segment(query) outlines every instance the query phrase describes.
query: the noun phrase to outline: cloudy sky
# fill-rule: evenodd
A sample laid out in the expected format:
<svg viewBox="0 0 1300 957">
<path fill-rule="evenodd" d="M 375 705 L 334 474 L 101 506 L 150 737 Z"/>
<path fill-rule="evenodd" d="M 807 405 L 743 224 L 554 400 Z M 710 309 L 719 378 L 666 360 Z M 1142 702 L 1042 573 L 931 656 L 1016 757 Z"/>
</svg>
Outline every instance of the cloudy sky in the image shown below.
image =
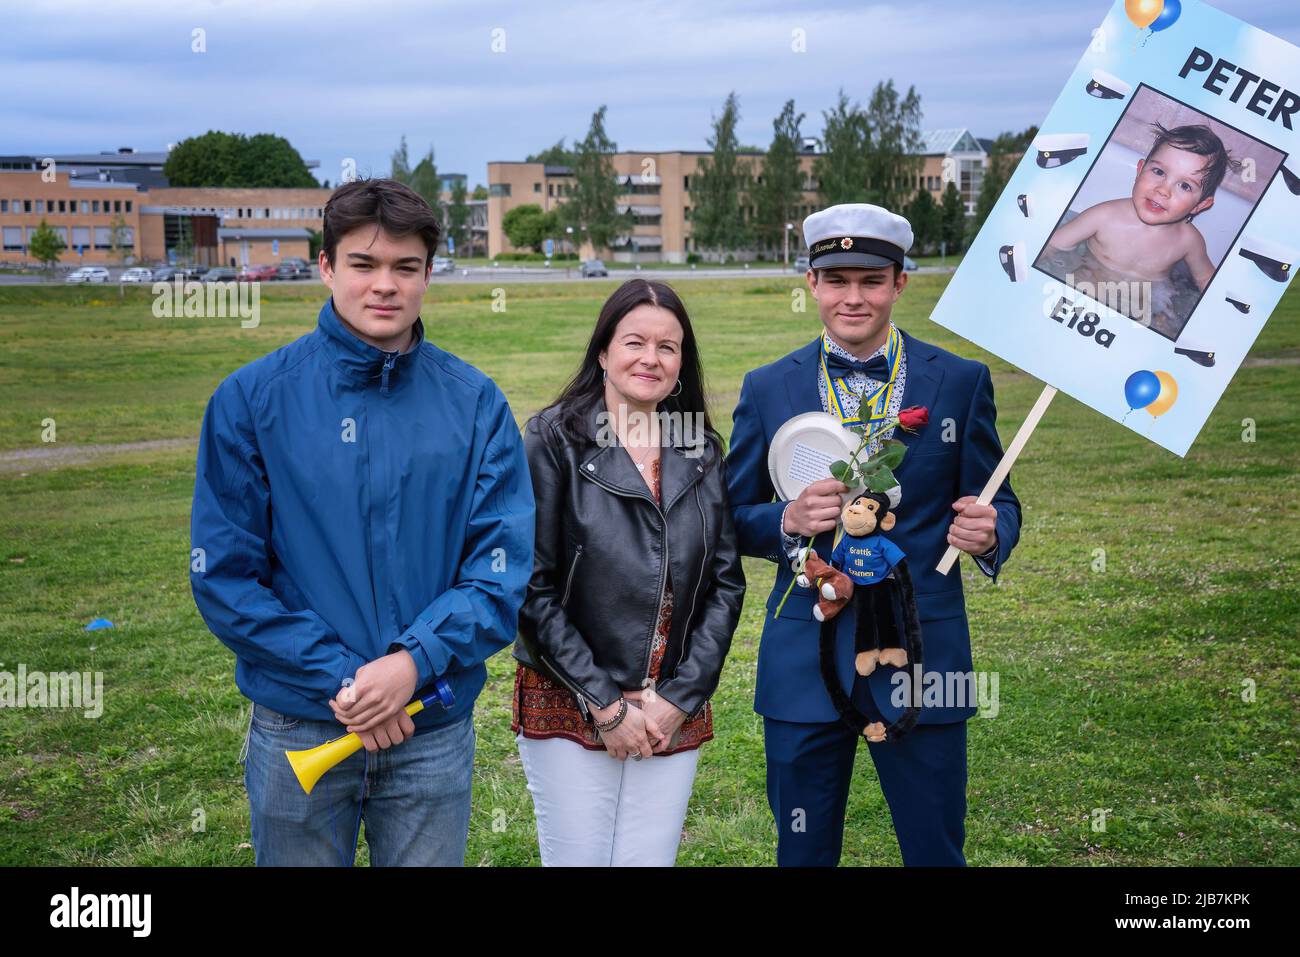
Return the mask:
<svg viewBox="0 0 1300 957">
<path fill-rule="evenodd" d="M 1040 122 L 1110 6 L 1107 0 L 873 3 L 748 0 L 429 2 L 382 0 L 46 0 L 38 4 L 3 2 L 0 49 L 0 153 L 57 153 L 132 148 L 154 150 L 209 129 L 283 134 L 306 157 L 320 161 L 317 176 L 337 182 L 341 161 L 352 157 L 363 174 L 384 175 L 400 135 L 406 134 L 413 157 L 433 145 L 440 170 L 462 172 L 483 183 L 488 160 L 521 159 L 563 137 L 580 138 L 596 106 L 608 104 L 608 130 L 621 150 L 704 149 L 711 119 L 730 90 L 740 95 L 742 142 L 767 145 L 773 118 L 788 97 L 806 114 L 804 133 L 816 136 L 839 88 L 863 101 L 876 81 L 892 78 L 901 89 L 913 84 L 922 96 L 926 127 L 965 126 L 982 137 Z M 1213 5 L 1298 45 L 1300 25 L 1293 0 L 1217 0 Z M 206 52 L 194 52 L 194 31 L 201 30 Z M 796 30 L 802 31 L 805 52 L 792 50 Z"/>
</svg>

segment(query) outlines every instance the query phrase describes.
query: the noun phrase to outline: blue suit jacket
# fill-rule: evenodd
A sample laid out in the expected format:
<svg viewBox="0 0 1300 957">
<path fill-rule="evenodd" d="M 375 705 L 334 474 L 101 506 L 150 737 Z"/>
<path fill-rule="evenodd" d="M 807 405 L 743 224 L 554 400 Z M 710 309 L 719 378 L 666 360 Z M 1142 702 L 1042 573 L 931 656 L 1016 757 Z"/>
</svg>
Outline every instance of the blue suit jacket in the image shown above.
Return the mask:
<svg viewBox="0 0 1300 957">
<path fill-rule="evenodd" d="M 947 530 L 956 514 L 950 504 L 963 495 L 978 495 L 1001 458 L 991 377 L 986 365 L 956 356 L 903 332 L 908 372 L 901 407 L 922 406 L 929 408 L 930 423 L 914 434 L 899 429 L 893 434 L 910 447 L 896 474 L 904 490 L 896 524 L 887 536 L 907 554 L 922 629 L 925 672 L 941 672 L 945 686 L 965 688 L 956 678 L 973 670 L 960 573 L 942 576 L 934 569 L 947 547 Z M 768 447 L 777 430 L 794 415 L 822 410 L 817 384 L 819 338 L 783 358 L 747 374 L 742 383 L 727 460 L 728 489 L 741 553 L 777 563 L 776 580 L 768 600 L 757 671 L 755 710 L 764 716 L 791 722 L 827 722 L 839 719 L 818 670 L 818 623 L 812 616 L 815 591 L 795 586 L 778 619 L 771 617 L 793 574 L 781 548 L 780 521 L 786 502 L 775 500 L 768 469 Z M 994 579 L 1019 538 L 1021 508 L 1007 480 L 996 495 L 998 551 L 990 563 Z M 836 665 L 846 692 L 853 682 L 853 615 L 849 610 L 837 617 Z M 921 723 L 947 723 L 967 719 L 977 711 L 973 694 L 960 701 L 946 692 L 941 707 L 922 707 Z M 873 700 L 889 722 L 902 712 L 891 700 L 893 667 L 881 667 L 869 679 Z M 813 544 L 824 560 L 832 553 L 832 533 L 823 533 Z M 953 441 L 943 442 L 945 428 Z"/>
</svg>

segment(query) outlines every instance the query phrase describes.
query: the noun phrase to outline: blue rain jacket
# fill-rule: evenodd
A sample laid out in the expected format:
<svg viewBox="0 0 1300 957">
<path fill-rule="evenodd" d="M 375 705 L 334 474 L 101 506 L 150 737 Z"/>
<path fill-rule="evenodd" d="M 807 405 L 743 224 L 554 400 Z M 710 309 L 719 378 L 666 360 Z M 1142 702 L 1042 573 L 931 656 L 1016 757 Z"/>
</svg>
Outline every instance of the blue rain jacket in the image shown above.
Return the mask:
<svg viewBox="0 0 1300 957">
<path fill-rule="evenodd" d="M 235 683 L 249 699 L 288 716 L 335 721 L 327 702 L 361 666 L 403 646 L 418 666 L 417 696 L 428 692 L 438 676 L 449 680 L 456 700 L 449 711 L 436 705 L 415 716 L 416 734 L 469 712 L 486 679 L 485 659 L 512 642 L 533 561 L 534 499 L 521 438 L 503 393 L 486 375 L 425 339 L 421 320 L 414 324 L 414 345 L 405 353 L 385 352 L 356 338 L 341 322 L 329 300 L 313 332 L 236 371 L 221 383 L 209 402 L 201 430 L 191 522 L 191 583 L 196 604 L 209 629 L 236 654 Z"/>
</svg>

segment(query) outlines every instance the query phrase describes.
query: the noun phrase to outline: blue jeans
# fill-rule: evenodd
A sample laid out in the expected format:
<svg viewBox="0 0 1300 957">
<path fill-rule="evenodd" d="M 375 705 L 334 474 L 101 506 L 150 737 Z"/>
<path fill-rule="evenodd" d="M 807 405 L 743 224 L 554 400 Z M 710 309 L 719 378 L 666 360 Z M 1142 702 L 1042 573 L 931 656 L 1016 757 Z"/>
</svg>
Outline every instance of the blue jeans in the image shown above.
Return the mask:
<svg viewBox="0 0 1300 957">
<path fill-rule="evenodd" d="M 248 737 L 245 781 L 250 807 L 252 838 L 257 866 L 350 866 L 354 861 L 361 821 L 365 823 L 372 866 L 463 866 L 470 822 L 472 770 L 475 741 L 472 711 L 459 721 L 435 728 L 388 749 L 370 753 L 362 749 L 324 774 L 309 795 L 303 792 L 284 751 L 312 748 L 347 732 L 340 723 L 289 717 L 254 703 Z"/>
</svg>

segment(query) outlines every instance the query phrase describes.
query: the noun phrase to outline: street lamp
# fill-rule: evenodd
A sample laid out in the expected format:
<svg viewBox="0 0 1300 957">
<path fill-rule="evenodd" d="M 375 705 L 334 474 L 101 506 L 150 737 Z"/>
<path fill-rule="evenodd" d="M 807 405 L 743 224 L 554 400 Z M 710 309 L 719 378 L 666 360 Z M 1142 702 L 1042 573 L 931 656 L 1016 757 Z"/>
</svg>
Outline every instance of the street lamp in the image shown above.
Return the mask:
<svg viewBox="0 0 1300 957">
<path fill-rule="evenodd" d="M 793 223 L 786 222 L 785 226 L 784 237 L 784 265 L 787 270 L 789 267 L 789 249 L 790 237 L 793 227 Z"/>
</svg>

